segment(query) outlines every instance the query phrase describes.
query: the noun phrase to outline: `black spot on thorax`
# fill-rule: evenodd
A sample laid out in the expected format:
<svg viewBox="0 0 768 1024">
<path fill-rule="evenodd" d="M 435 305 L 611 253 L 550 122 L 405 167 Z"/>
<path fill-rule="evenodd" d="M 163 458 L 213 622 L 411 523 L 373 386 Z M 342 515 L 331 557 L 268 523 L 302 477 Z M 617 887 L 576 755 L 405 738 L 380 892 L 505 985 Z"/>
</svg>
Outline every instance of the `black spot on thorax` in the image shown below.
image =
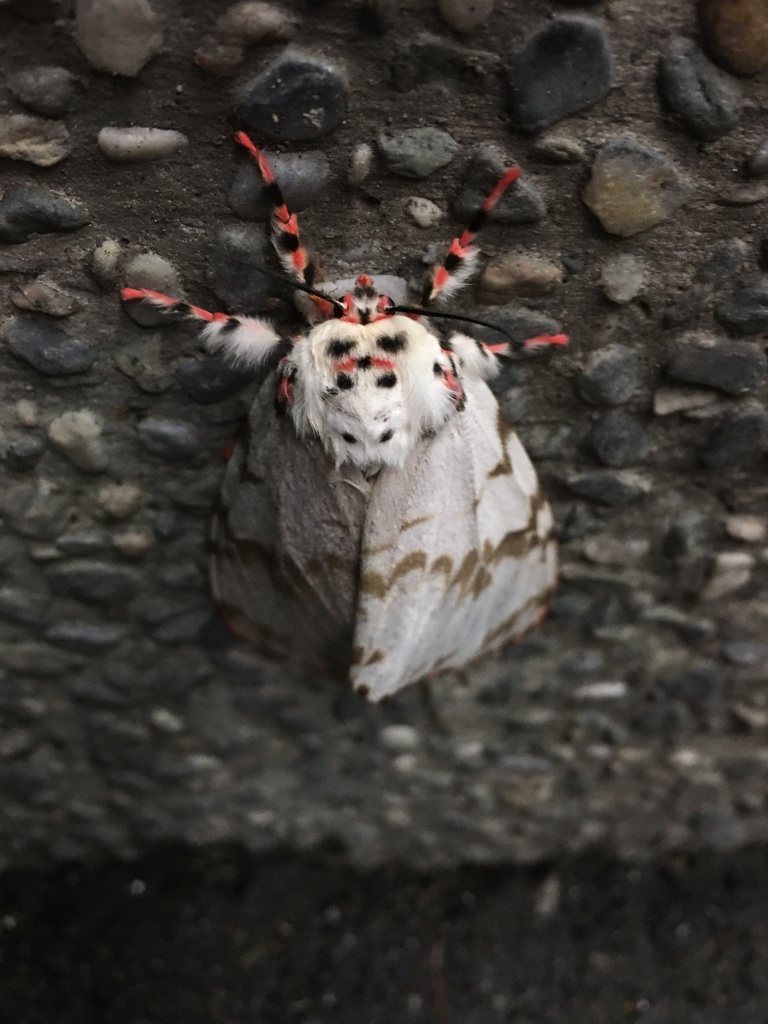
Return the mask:
<svg viewBox="0 0 768 1024">
<path fill-rule="evenodd" d="M 391 353 L 396 353 L 404 350 L 407 344 L 407 339 L 405 333 L 399 333 L 395 335 L 386 335 L 382 336 L 377 339 L 377 346 L 384 351 Z"/>
</svg>

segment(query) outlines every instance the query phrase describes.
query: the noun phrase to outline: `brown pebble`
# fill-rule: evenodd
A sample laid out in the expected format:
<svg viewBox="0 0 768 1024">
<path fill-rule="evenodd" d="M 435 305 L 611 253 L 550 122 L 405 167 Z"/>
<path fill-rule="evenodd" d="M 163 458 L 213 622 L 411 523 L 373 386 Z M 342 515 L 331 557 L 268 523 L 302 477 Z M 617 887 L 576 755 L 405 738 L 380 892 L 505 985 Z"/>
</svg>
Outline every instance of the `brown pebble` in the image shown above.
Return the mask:
<svg viewBox="0 0 768 1024">
<path fill-rule="evenodd" d="M 516 297 L 534 297 L 543 295 L 552 291 L 562 283 L 563 275 L 562 268 L 557 264 L 541 257 L 522 254 L 509 254 L 494 261 L 487 266 L 480 277 L 477 294 L 478 300 L 486 304 L 503 304 Z"/>
<path fill-rule="evenodd" d="M 714 57 L 724 66 L 737 73 L 752 74 L 768 68 L 768 0 L 699 0 L 699 11 L 702 26 L 708 46 Z"/>
</svg>

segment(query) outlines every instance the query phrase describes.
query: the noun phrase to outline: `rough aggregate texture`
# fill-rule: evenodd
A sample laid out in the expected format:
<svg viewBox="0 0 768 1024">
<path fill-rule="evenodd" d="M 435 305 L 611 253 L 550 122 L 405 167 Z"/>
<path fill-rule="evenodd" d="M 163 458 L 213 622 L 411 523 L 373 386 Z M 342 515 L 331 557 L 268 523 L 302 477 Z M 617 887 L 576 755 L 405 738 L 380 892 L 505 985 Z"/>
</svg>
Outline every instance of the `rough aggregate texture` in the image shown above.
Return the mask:
<svg viewBox="0 0 768 1024">
<path fill-rule="evenodd" d="M 0 304 L 3 405 L 0 564 L 0 858 L 8 865 L 134 854 L 165 838 L 196 845 L 232 840 L 253 850 L 306 849 L 330 840 L 356 865 L 395 860 L 419 866 L 509 860 L 525 863 L 586 849 L 652 858 L 664 851 L 731 850 L 768 839 L 768 790 L 765 783 L 766 675 L 766 425 L 764 199 L 738 206 L 720 201 L 743 183 L 744 161 L 764 143 L 768 86 L 760 76 L 740 81 L 744 102 L 738 122 L 705 151 L 661 105 L 655 71 L 670 34 L 697 38 L 696 11 L 653 0 L 590 6 L 591 17 L 610 40 L 613 88 L 560 120 L 548 144 L 515 131 L 506 118 L 508 61 L 549 24 L 542 6 L 498 0 L 486 19 L 457 43 L 433 3 L 400 5 L 398 18 L 361 18 L 358 3 L 295 4 L 299 25 L 291 42 L 248 42 L 232 78 L 218 78 L 193 62 L 204 37 L 216 31 L 221 4 L 167 2 L 165 50 L 156 53 L 153 24 L 145 35 L 144 65 L 130 84 L 93 70 L 73 41 L 70 13 L 40 8 L 34 33 L 14 5 L 0 4 L 0 34 L 13 72 L 55 64 L 82 81 L 62 119 L 73 145 L 70 157 L 47 169 L 7 160 L 0 204 Z M 235 125 L 328 164 L 330 177 L 301 213 L 302 232 L 329 280 L 392 273 L 415 285 L 513 159 L 525 175 L 481 234 L 482 266 L 512 251 L 545 258 L 563 271 L 556 290 L 502 306 L 478 307 L 472 287 L 448 308 L 505 324 L 517 339 L 562 329 L 572 335 L 570 349 L 513 361 L 493 386 L 534 459 L 554 509 L 561 545 L 561 582 L 547 623 L 519 644 L 459 675 L 447 675 L 373 707 L 335 680 L 295 678 L 247 650 L 227 632 L 210 603 L 205 568 L 207 526 L 230 445 L 254 391 L 247 380 L 202 355 L 196 331 L 184 322 L 139 324 L 119 306 L 117 292 L 135 258 L 150 255 L 150 279 L 179 284 L 185 298 L 206 308 L 272 316 L 295 331 L 288 292 L 256 269 L 274 269 L 260 223 L 244 223 L 227 203 L 238 160 L 229 140 Z M 414 223 L 403 206 L 415 189 L 368 152 L 364 174 L 349 184 L 351 154 L 414 127 L 444 131 L 461 149 L 419 182 L 419 196 L 452 213 L 430 227 Z M 180 131 L 194 144 L 158 163 L 108 163 L 95 141 L 104 126 L 137 124 Z M 78 299 L 67 319 L 15 310 L 13 295 L 41 275 Z M 84 409 L 98 426 L 99 461 L 82 463 L 89 431 L 56 448 L 49 425 Z M 636 259 L 629 286 L 605 296 L 603 268 L 623 255 Z M 125 502 L 102 488 L 128 486 Z"/>
</svg>

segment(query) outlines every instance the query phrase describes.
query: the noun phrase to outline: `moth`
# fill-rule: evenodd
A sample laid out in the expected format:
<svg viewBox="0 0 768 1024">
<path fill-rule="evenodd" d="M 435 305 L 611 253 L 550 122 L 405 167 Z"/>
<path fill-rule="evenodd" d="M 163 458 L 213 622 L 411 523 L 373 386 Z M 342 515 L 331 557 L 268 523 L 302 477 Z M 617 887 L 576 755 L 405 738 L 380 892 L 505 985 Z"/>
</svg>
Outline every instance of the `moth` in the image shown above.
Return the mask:
<svg viewBox="0 0 768 1024">
<path fill-rule="evenodd" d="M 529 459 L 486 382 L 498 372 L 511 343 L 485 343 L 458 331 L 442 338 L 428 317 L 467 320 L 458 314 L 430 312 L 431 304 L 456 294 L 475 271 L 479 253 L 472 243 L 491 209 L 521 173 L 511 166 L 431 274 L 419 306 L 398 305 L 362 273 L 343 295 L 316 284 L 317 272 L 265 157 L 243 131 L 234 136 L 255 160 L 271 208 L 270 235 L 283 270 L 305 310 L 306 329 L 288 339 L 263 319 L 208 311 L 148 290 L 124 288 L 122 300 L 148 302 L 170 314 L 201 321 L 203 347 L 247 368 L 274 364 L 257 394 L 243 433 L 228 462 L 211 532 L 210 576 L 214 598 L 234 631 L 264 654 L 345 672 L 357 690 L 375 702 L 436 671 L 462 666 L 520 636 L 544 616 L 558 576 L 553 518 Z M 523 350 L 568 343 L 564 334 L 528 339 Z"/>
</svg>

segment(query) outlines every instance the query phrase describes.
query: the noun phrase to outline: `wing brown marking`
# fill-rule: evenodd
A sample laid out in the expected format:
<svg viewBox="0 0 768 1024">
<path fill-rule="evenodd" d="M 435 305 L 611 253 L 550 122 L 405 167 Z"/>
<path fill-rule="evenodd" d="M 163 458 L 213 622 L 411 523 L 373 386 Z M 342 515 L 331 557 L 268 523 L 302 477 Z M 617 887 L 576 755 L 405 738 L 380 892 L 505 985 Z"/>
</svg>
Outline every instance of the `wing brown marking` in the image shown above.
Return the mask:
<svg viewBox="0 0 768 1024">
<path fill-rule="evenodd" d="M 328 553 L 321 557 L 317 557 L 310 559 L 307 563 L 307 570 L 321 576 L 327 572 L 329 573 L 338 571 L 344 573 L 355 573 L 357 566 L 357 560 L 346 558 L 336 553 Z"/>
<path fill-rule="evenodd" d="M 454 574 L 449 580 L 446 589 L 449 590 L 458 585 L 460 589 L 460 597 L 464 597 L 471 587 L 471 581 L 480 560 L 478 552 L 473 549 L 466 553 L 461 563 Z"/>
<path fill-rule="evenodd" d="M 447 555 L 440 555 L 435 559 L 430 567 L 430 573 L 444 573 L 449 580 L 453 567 L 453 560 Z"/>
<path fill-rule="evenodd" d="M 509 451 L 507 445 L 507 441 L 509 437 L 514 435 L 514 429 L 507 419 L 500 407 L 497 407 L 497 429 L 501 442 L 504 455 L 501 461 L 492 469 L 487 474 L 488 479 L 491 479 L 506 475 L 511 475 L 513 471 Z"/>
<path fill-rule="evenodd" d="M 473 597 L 477 598 L 486 588 L 492 584 L 493 580 L 493 575 L 488 571 L 484 565 L 479 566 L 471 587 Z"/>
<path fill-rule="evenodd" d="M 360 665 L 363 661 L 365 653 L 364 648 L 360 645 L 354 645 L 351 656 L 350 666 L 353 667 Z"/>
<path fill-rule="evenodd" d="M 426 569 L 428 559 L 426 553 L 418 550 L 407 555 L 395 566 L 388 579 L 379 573 L 371 572 L 363 573 L 360 582 L 360 592 L 380 599 L 384 599 L 391 588 L 397 580 L 411 572 Z"/>
<path fill-rule="evenodd" d="M 407 530 L 429 521 L 434 517 L 431 515 L 425 515 L 406 522 L 401 525 L 400 529 L 401 533 Z"/>
<path fill-rule="evenodd" d="M 380 649 L 375 649 L 370 655 L 364 662 L 364 666 L 369 666 L 378 663 L 384 659 L 384 652 Z"/>
</svg>

